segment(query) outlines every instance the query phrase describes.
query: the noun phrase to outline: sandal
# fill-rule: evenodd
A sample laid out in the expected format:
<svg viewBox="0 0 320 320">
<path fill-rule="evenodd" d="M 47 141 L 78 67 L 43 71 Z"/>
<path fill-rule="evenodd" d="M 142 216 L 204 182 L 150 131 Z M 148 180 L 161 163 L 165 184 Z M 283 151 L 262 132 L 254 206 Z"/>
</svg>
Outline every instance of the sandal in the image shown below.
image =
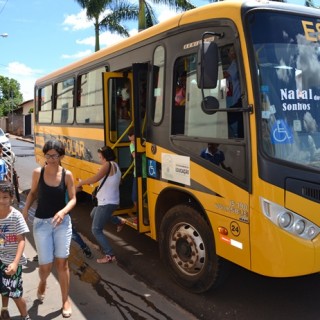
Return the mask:
<svg viewBox="0 0 320 320">
<path fill-rule="evenodd" d="M 125 224 L 125 220 L 121 219 L 120 223 L 117 225 L 117 230 L 115 231 L 120 232 L 121 232 L 123 228 L 126 223 Z"/>
<path fill-rule="evenodd" d="M 43 302 L 45 298 L 46 282 L 44 286 L 42 284 L 42 287 L 44 287 L 44 290 L 41 294 L 39 289 L 41 286 L 41 281 L 38 286 L 37 295 L 37 299 L 41 302 L 39 303 L 43 303 Z"/>
<path fill-rule="evenodd" d="M 64 318 L 70 318 L 72 314 L 72 312 L 71 308 L 66 310 L 62 309 L 61 310 L 63 319 Z"/>
<path fill-rule="evenodd" d="M 45 298 L 45 294 L 40 294 L 38 291 L 37 293 L 37 299 L 41 302 L 39 303 L 43 303 L 43 302 Z"/>
<path fill-rule="evenodd" d="M 99 259 L 97 259 L 97 263 L 102 264 L 111 263 L 116 261 L 116 257 L 113 255 L 105 255 L 103 258 Z"/>
</svg>

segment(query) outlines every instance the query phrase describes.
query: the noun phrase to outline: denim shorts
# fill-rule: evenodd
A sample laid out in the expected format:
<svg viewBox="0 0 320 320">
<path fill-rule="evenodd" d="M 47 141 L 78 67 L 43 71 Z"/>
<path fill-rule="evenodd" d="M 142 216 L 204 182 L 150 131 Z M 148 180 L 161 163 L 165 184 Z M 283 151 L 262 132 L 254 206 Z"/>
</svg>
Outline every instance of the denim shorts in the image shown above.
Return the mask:
<svg viewBox="0 0 320 320">
<path fill-rule="evenodd" d="M 55 227 L 52 223 L 53 218 L 44 219 L 34 218 L 33 227 L 33 234 L 38 255 L 39 266 L 40 265 L 51 263 L 54 261 L 54 258 L 68 258 L 70 251 L 70 246 L 72 234 L 72 225 L 70 216 L 66 215 L 63 220 L 62 223 Z"/>
</svg>

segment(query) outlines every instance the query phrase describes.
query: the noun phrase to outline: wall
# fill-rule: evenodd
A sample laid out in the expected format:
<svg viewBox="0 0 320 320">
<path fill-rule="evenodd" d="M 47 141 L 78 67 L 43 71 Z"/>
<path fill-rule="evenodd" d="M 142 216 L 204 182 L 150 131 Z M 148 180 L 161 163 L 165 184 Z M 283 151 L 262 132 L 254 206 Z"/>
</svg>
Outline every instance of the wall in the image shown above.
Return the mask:
<svg viewBox="0 0 320 320">
<path fill-rule="evenodd" d="M 7 117 L 0 117 L 0 128 L 2 128 L 4 132 L 7 132 Z"/>
</svg>

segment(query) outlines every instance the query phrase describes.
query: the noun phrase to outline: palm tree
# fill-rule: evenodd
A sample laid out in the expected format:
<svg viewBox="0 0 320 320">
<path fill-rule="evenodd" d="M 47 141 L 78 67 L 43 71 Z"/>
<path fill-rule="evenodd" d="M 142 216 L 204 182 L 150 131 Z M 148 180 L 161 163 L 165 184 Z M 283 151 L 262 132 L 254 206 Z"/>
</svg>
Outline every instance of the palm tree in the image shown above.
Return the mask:
<svg viewBox="0 0 320 320">
<path fill-rule="evenodd" d="M 126 20 L 134 19 L 138 18 L 138 29 L 141 31 L 158 23 L 152 7 L 146 0 L 139 0 L 139 7 L 122 1 L 115 0 L 76 0 L 82 8 L 87 10 L 87 18 L 94 20 L 95 34 L 95 51 L 100 50 L 99 38 L 100 30 L 108 30 L 112 32 L 116 32 L 121 35 L 129 36 L 128 30 L 120 25 L 121 21 Z M 156 4 L 165 4 L 172 8 L 179 9 L 184 11 L 195 8 L 188 0 L 150 0 Z M 110 9 L 110 13 L 100 21 L 102 15 L 105 9 Z"/>
<path fill-rule="evenodd" d="M 305 2 L 305 6 L 319 9 L 320 7 L 315 5 L 313 2 L 313 0 L 306 0 Z"/>
<path fill-rule="evenodd" d="M 139 11 L 138 30 L 141 31 L 154 25 L 158 23 L 151 5 L 145 0 L 139 0 Z M 191 4 L 192 3 L 187 0 L 150 0 L 152 3 L 157 4 L 163 4 L 175 9 L 178 10 L 186 11 L 195 8 L 195 6 Z"/>
<path fill-rule="evenodd" d="M 95 51 L 100 50 L 100 44 L 99 40 L 100 30 L 108 30 L 113 33 L 114 32 L 128 37 L 129 33 L 127 29 L 121 25 L 121 21 L 125 20 L 129 20 L 136 19 L 139 14 L 139 10 L 137 6 L 130 4 L 125 1 L 120 0 L 113 1 L 115 0 L 76 0 L 82 8 L 86 10 L 87 17 L 94 22 L 95 34 Z M 111 12 L 104 17 L 101 16 L 108 9 Z"/>
</svg>

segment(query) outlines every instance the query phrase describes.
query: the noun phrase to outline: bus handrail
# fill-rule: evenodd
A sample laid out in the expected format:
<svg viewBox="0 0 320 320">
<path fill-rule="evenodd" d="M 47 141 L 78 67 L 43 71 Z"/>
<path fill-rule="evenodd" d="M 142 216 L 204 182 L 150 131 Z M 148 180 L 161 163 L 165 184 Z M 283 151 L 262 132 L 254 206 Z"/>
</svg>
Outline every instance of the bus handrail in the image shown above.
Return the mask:
<svg viewBox="0 0 320 320">
<path fill-rule="evenodd" d="M 133 127 L 133 120 L 127 128 L 118 139 L 111 147 L 111 149 L 114 149 L 121 141 L 125 135 L 127 135 L 128 132 L 131 127 Z"/>
<path fill-rule="evenodd" d="M 134 164 L 133 161 L 128 168 L 122 176 L 121 179 L 124 180 L 125 178 L 133 168 Z"/>
</svg>

